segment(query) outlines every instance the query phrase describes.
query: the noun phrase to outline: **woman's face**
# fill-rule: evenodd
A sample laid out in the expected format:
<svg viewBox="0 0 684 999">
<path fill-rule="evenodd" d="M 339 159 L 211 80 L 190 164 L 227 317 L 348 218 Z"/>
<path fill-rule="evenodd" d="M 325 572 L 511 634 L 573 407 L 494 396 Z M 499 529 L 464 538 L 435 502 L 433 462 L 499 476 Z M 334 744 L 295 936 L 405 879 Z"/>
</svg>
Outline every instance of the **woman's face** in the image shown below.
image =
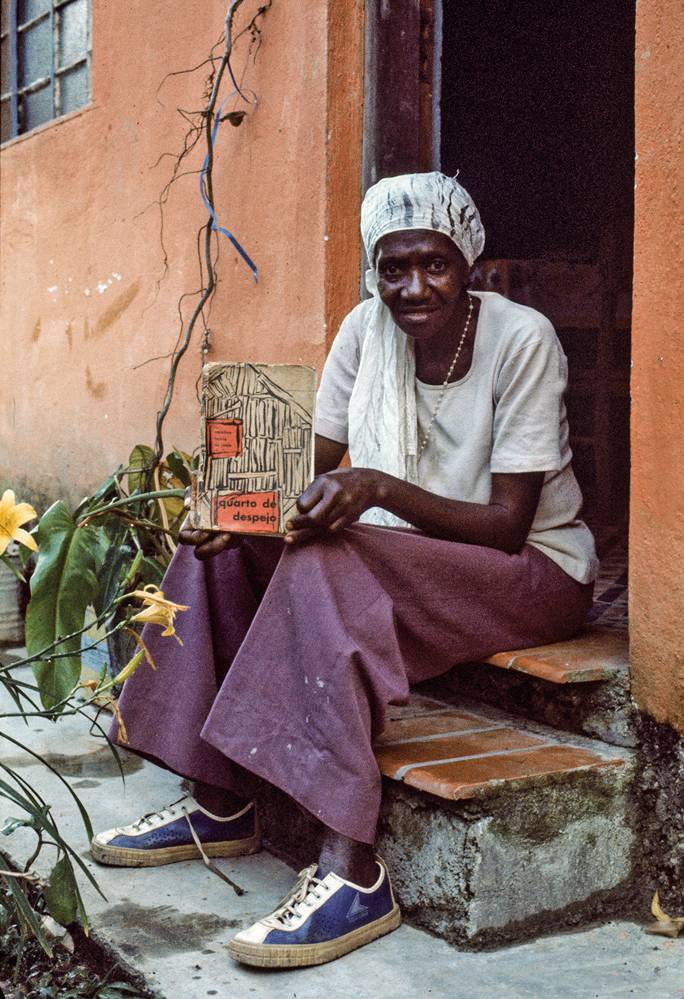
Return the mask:
<svg viewBox="0 0 684 999">
<path fill-rule="evenodd" d="M 465 289 L 470 269 L 466 260 L 453 242 L 444 233 L 417 229 L 387 234 L 379 240 L 376 252 L 376 262 L 378 293 L 389 309 L 396 324 L 408 335 L 416 339 L 427 339 L 452 327 L 458 310 L 457 304 Z"/>
</svg>

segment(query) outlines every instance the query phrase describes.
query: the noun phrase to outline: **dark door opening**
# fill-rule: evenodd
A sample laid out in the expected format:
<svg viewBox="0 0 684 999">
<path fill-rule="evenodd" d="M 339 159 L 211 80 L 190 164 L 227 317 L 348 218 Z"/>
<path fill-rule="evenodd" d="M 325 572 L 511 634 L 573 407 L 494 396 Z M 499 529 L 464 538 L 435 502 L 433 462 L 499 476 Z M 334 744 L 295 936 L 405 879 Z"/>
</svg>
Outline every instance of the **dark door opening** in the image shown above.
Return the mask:
<svg viewBox="0 0 684 999">
<path fill-rule="evenodd" d="M 570 382 L 567 399 L 575 470 L 585 497 L 584 516 L 596 534 L 601 555 L 626 550 L 629 473 L 629 392 L 634 152 L 634 40 L 635 8 L 633 0 L 587 0 L 581 3 L 552 4 L 542 0 L 513 3 L 508 0 L 450 0 L 442 5 L 441 170 L 458 175 L 478 203 L 487 233 L 487 245 L 475 281 L 544 312 L 555 325 L 569 360 Z"/>
</svg>

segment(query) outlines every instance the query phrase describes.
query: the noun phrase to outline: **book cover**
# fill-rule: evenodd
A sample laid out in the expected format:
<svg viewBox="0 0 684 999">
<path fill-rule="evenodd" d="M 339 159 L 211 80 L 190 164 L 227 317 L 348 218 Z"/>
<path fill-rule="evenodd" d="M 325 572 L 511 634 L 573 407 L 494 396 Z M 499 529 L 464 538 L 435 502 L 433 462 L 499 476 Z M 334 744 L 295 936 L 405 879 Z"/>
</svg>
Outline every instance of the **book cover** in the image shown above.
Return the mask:
<svg viewBox="0 0 684 999">
<path fill-rule="evenodd" d="M 284 535 L 286 522 L 296 511 L 296 500 L 313 479 L 313 420 L 316 374 L 314 368 L 303 365 L 274 365 L 251 363 L 209 363 L 203 367 L 200 462 L 193 500 L 194 524 L 196 528 L 250 534 Z"/>
</svg>

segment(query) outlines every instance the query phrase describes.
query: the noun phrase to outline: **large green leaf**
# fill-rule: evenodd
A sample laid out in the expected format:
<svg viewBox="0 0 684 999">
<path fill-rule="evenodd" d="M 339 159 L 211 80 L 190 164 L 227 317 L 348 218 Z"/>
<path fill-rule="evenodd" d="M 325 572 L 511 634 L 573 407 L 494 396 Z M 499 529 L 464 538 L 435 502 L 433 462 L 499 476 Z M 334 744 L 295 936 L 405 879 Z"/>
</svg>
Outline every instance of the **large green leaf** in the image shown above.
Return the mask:
<svg viewBox="0 0 684 999">
<path fill-rule="evenodd" d="M 110 545 L 107 551 L 99 575 L 99 590 L 93 602 L 96 613 L 101 616 L 104 612 L 118 594 L 120 585 L 136 555 L 136 550 L 132 545 L 126 544 Z"/>
<path fill-rule="evenodd" d="M 78 910 L 78 894 L 73 869 L 66 855 L 63 855 L 56 863 L 50 875 L 49 883 L 44 893 L 46 902 L 50 915 L 61 925 L 65 927 L 75 920 Z"/>
<path fill-rule="evenodd" d="M 77 527 L 63 501 L 57 501 L 41 518 L 38 534 L 39 554 L 35 571 L 31 579 L 31 595 L 26 618 L 26 642 L 29 655 L 37 655 L 56 643 L 51 653 L 69 653 L 61 658 L 52 659 L 47 657 L 33 666 L 43 705 L 49 709 L 63 701 L 77 682 L 80 674 L 80 636 L 65 638 L 83 627 L 86 608 L 94 599 L 98 590 L 97 574 L 104 556 L 101 533 L 95 526 Z"/>
<path fill-rule="evenodd" d="M 130 455 L 128 465 L 128 485 L 129 493 L 140 492 L 145 492 L 145 481 L 153 462 L 154 452 L 149 446 L 140 444 L 135 446 Z"/>
</svg>

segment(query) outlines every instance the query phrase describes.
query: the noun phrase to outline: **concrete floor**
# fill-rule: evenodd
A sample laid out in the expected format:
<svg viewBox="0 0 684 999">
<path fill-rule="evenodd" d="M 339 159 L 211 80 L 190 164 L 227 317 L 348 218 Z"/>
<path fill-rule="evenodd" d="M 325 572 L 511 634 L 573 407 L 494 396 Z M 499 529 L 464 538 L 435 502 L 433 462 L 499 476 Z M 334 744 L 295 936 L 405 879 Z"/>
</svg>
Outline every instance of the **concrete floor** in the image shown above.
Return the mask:
<svg viewBox="0 0 684 999">
<path fill-rule="evenodd" d="M 84 891 L 93 927 L 167 999 L 199 999 L 206 996 L 246 999 L 401 999 L 426 996 L 471 999 L 607 999 L 615 997 L 684 997 L 684 941 L 648 936 L 634 923 L 612 923 L 579 932 L 553 935 L 531 943 L 483 953 L 461 952 L 407 925 L 387 937 L 324 967 L 285 972 L 251 970 L 232 963 L 225 946 L 234 931 L 270 911 L 294 881 L 291 869 L 266 853 L 219 864 L 248 891 L 241 898 L 197 861 L 153 869 L 136 870 L 99 867 L 91 863 L 83 829 L 66 787 L 31 758 L 5 743 L 2 755 L 53 804 L 53 813 L 62 830 L 90 865 L 107 899 L 103 899 L 88 885 Z M 55 725 L 40 718 L 27 729 L 19 719 L 2 720 L 2 729 L 48 757 L 82 798 L 97 830 L 125 822 L 180 797 L 178 778 L 124 753 L 125 785 L 107 746 L 89 734 L 83 718 L 65 718 Z M 18 831 L 5 844 L 17 858 L 26 855 L 32 839 Z M 14 809 L 0 798 L 0 825 Z M 10 701 L 0 699 L 0 712 L 14 710 Z"/>
</svg>

